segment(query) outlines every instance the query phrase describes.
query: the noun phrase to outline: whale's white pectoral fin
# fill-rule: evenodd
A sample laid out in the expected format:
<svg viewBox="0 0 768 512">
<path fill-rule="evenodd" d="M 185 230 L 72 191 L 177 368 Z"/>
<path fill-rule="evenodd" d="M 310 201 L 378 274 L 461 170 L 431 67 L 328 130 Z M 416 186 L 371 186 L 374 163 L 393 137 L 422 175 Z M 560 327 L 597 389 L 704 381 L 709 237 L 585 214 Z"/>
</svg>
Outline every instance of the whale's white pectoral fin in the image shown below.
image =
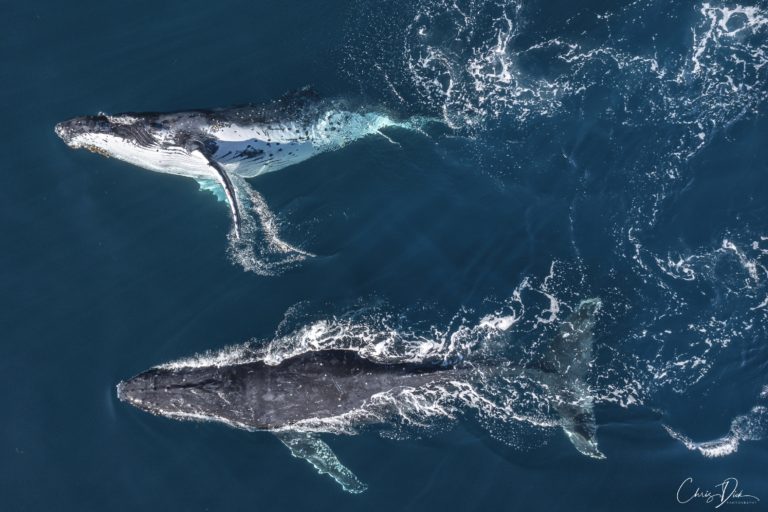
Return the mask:
<svg viewBox="0 0 768 512">
<path fill-rule="evenodd" d="M 311 434 L 299 432 L 287 432 L 275 432 L 276 436 L 289 448 L 294 457 L 306 460 L 321 474 L 327 474 L 343 487 L 345 491 L 356 494 L 366 490 L 367 486 L 358 479 L 349 469 L 342 465 L 336 456 L 325 442 Z"/>
<path fill-rule="evenodd" d="M 233 227 L 236 238 L 240 239 L 242 218 L 235 188 L 229 175 L 225 169 L 211 156 L 201 147 L 195 150 L 203 156 L 215 172 L 215 178 L 224 191 L 227 202 L 230 209 L 233 221 Z"/>
</svg>

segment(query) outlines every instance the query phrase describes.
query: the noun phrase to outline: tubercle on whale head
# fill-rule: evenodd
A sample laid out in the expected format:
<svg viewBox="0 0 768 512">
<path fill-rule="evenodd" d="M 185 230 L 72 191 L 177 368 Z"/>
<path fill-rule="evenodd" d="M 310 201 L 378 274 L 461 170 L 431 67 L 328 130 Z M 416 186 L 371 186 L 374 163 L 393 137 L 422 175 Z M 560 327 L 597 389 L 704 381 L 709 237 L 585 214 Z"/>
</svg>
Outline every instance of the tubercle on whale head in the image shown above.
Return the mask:
<svg viewBox="0 0 768 512">
<path fill-rule="evenodd" d="M 110 124 L 106 116 L 101 114 L 94 116 L 83 116 L 70 119 L 56 124 L 54 131 L 69 147 L 81 147 L 82 145 L 78 142 L 83 134 L 108 133 L 110 129 Z"/>
</svg>

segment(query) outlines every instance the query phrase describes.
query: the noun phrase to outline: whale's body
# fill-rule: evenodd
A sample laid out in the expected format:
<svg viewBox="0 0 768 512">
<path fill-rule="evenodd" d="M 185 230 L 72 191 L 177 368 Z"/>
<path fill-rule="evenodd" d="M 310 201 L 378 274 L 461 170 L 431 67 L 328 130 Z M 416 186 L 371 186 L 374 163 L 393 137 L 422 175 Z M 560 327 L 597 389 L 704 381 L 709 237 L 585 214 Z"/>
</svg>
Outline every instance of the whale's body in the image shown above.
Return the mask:
<svg viewBox="0 0 768 512">
<path fill-rule="evenodd" d="M 309 419 L 334 417 L 359 409 L 374 395 L 406 388 L 416 388 L 454 378 L 460 378 L 468 369 L 419 364 L 378 364 L 363 358 L 355 352 L 347 350 L 326 350 L 300 354 L 275 365 L 259 361 L 227 366 L 205 366 L 181 370 L 161 367 L 150 369 L 119 385 L 118 393 L 121 398 L 142 409 L 155 414 L 185 419 L 213 419 L 248 430 L 273 430 L 289 428 Z"/>
<path fill-rule="evenodd" d="M 436 364 L 416 363 L 383 364 L 365 359 L 356 352 L 347 350 L 321 350 L 302 353 L 272 365 L 260 359 L 230 364 L 170 364 L 152 368 L 118 385 L 118 398 L 152 414 L 178 419 L 213 421 L 248 430 L 266 430 L 275 432 L 295 456 L 307 459 L 322 473 L 328 473 L 348 491 L 359 492 L 366 488 L 333 454 L 328 446 L 313 433 L 325 431 L 317 426 L 336 420 L 366 422 L 381 420 L 379 416 L 365 414 L 366 408 L 378 397 L 386 395 L 397 400 L 397 395 L 425 390 L 451 382 L 469 381 L 477 370 L 485 372 L 502 371 L 502 366 L 493 364 L 448 366 Z M 523 378 L 537 381 L 552 393 L 553 404 L 560 416 L 563 429 L 574 446 L 583 454 L 596 458 L 604 458 L 597 446 L 593 404 L 585 378 L 592 356 L 592 329 L 599 300 L 583 302 L 564 324 L 545 358 L 537 366 L 515 369 L 503 366 L 506 378 Z"/>
<path fill-rule="evenodd" d="M 264 105 L 250 105 L 225 109 L 187 111 L 171 113 L 129 113 L 78 117 L 58 124 L 54 130 L 66 144 L 73 148 L 82 148 L 150 170 L 193 178 L 206 187 L 213 181 L 221 186 L 231 210 L 235 235 L 239 238 L 243 207 L 248 200 L 243 178 L 252 178 L 264 173 L 279 170 L 306 160 L 318 154 L 340 148 L 351 142 L 390 126 L 411 127 L 409 122 L 397 122 L 384 113 L 353 107 L 342 100 L 322 100 L 312 90 L 304 89 Z"/>
</svg>

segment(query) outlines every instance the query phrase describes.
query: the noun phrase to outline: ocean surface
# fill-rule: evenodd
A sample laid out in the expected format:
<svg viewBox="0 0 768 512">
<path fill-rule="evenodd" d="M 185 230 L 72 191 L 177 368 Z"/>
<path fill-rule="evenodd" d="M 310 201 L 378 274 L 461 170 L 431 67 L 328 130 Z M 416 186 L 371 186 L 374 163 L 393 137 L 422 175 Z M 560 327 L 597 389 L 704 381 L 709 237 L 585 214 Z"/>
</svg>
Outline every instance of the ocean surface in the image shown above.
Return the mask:
<svg viewBox="0 0 768 512">
<path fill-rule="evenodd" d="M 223 511 L 713 510 L 722 500 L 688 499 L 696 486 L 715 493 L 728 477 L 754 499 L 731 499 L 722 509 L 766 510 L 768 504 L 768 6 L 766 1 L 554 0 L 435 0 L 82 2 L 0 1 L 0 239 L 0 511 L 206 510 Z M 403 405 L 401 422 L 363 428 L 355 435 L 322 435 L 343 463 L 368 485 L 367 492 L 353 496 L 297 458 L 269 433 L 240 431 L 220 424 L 180 422 L 147 414 L 116 400 L 115 384 L 154 365 L 247 342 L 286 351 L 345 347 L 388 360 L 438 355 L 453 361 L 482 355 L 523 365 L 542 352 L 581 300 L 599 298 L 593 360 L 588 376 L 604 461 L 586 457 L 574 449 L 540 395 L 501 379 L 461 396 L 432 396 Z M 52 128 L 63 119 L 100 112 L 169 111 L 265 102 L 309 84 L 325 97 L 356 99 L 401 117 L 416 115 L 439 119 L 420 132 L 393 128 L 288 168 L 250 180 L 277 220 L 282 239 L 315 255 L 269 276 L 245 270 L 232 255 L 227 207 L 190 179 L 151 172 L 64 145 Z"/>
</svg>

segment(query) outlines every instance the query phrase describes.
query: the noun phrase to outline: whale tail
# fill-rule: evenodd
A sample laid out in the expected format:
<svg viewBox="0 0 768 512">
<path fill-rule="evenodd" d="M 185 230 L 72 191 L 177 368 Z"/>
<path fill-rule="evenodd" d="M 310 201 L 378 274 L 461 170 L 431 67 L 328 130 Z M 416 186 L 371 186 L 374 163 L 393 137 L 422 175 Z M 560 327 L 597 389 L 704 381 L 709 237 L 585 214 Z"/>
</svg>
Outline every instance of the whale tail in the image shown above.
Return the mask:
<svg viewBox="0 0 768 512">
<path fill-rule="evenodd" d="M 601 303 L 599 299 L 589 299 L 581 302 L 574 311 L 563 324 L 542 361 L 526 370 L 531 377 L 547 384 L 553 394 L 552 398 L 554 406 L 560 417 L 562 427 L 569 440 L 580 453 L 593 458 L 604 459 L 605 455 L 599 450 L 596 435 L 597 428 L 594 411 L 594 401 L 585 378 L 593 358 L 593 330 Z"/>
</svg>

